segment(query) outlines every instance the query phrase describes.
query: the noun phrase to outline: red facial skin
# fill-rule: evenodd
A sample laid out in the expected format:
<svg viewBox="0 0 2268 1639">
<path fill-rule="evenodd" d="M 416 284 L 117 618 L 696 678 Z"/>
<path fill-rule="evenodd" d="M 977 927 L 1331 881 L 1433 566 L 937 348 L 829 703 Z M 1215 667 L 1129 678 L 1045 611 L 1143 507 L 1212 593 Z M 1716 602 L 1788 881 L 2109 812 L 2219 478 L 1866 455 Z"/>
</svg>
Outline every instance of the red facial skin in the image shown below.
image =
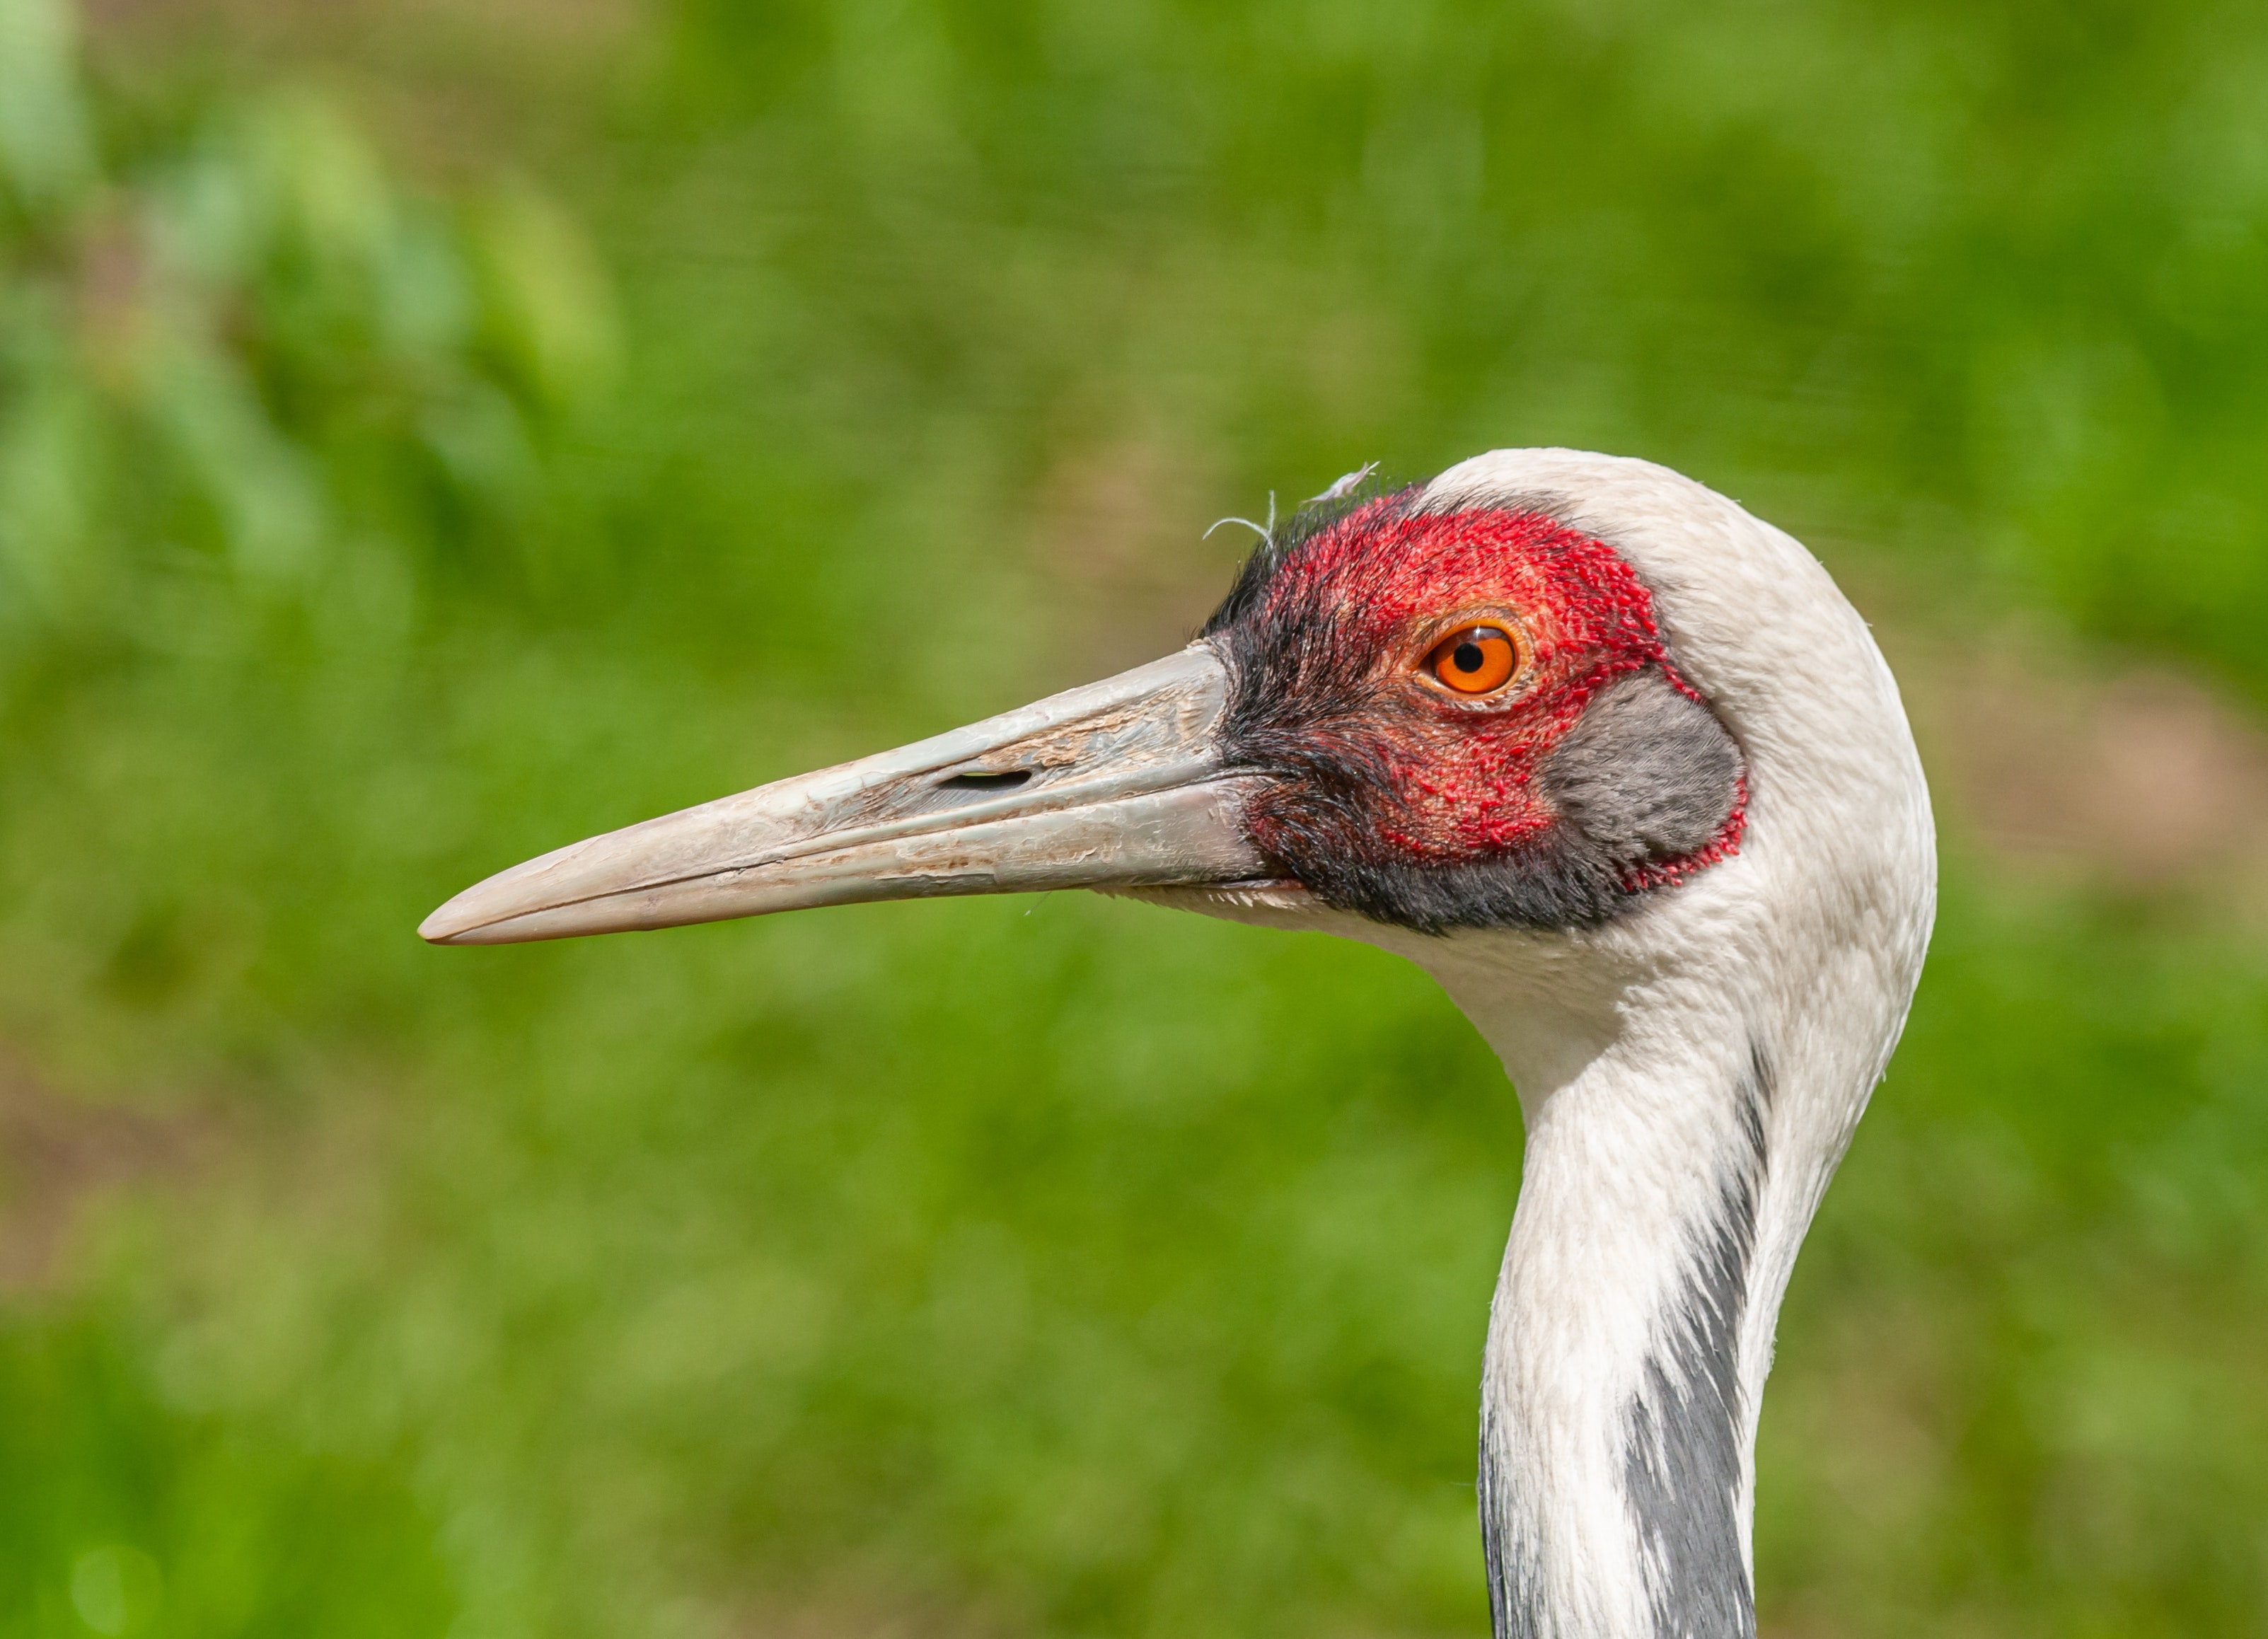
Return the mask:
<svg viewBox="0 0 2268 1639">
<path fill-rule="evenodd" d="M 1379 823 L 1378 838 L 1422 862 L 1469 859 L 1508 854 L 1552 826 L 1558 817 L 1532 784 L 1538 766 L 1603 687 L 1622 674 L 1653 665 L 1683 694 L 1700 699 L 1668 661 L 1646 587 L 1610 546 L 1536 512 L 1478 510 L 1444 514 L 1406 514 L 1391 496 L 1362 506 L 1300 545 L 1263 591 L 1263 608 L 1324 615 L 1335 632 L 1342 665 L 1359 670 L 1373 694 L 1359 732 L 1373 749 L 1384 751 L 1400 813 Z M 1521 655 L 1512 679 L 1496 692 L 1463 696 L 1430 678 L 1425 657 L 1444 635 L 1478 623 L 1510 630 Z M 1739 849 L 1746 790 L 1709 846 L 1682 859 L 1645 868 L 1623 884 L 1631 889 L 1674 882 Z M 1273 849 L 1275 820 L 1264 803 L 1250 816 L 1255 842 Z M 1354 734 L 1352 722 L 1317 724 L 1318 735 Z"/>
</svg>

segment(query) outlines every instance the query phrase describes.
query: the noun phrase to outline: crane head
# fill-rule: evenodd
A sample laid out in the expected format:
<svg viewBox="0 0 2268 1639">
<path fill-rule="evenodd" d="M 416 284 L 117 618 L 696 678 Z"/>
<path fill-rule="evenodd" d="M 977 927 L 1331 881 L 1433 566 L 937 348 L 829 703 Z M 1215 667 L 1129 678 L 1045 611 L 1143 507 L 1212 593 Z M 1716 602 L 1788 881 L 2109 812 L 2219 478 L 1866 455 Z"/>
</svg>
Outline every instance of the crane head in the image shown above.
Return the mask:
<svg viewBox="0 0 2268 1639">
<path fill-rule="evenodd" d="M 1178 891 L 1174 901 L 1205 909 L 1265 892 L 1427 934 L 1471 927 L 1595 927 L 1739 849 L 1748 781 L 1740 747 L 1671 658 L 1646 584 L 1563 497 L 1543 494 L 1466 498 L 1421 485 L 1366 496 L 1335 489 L 1256 549 L 1219 610 L 1190 645 L 1152 664 L 903 748 L 770 784 L 577 843 L 496 875 L 448 900 L 419 930 L 436 944 L 502 943 L 659 927 L 858 900 L 1073 887 Z"/>
</svg>

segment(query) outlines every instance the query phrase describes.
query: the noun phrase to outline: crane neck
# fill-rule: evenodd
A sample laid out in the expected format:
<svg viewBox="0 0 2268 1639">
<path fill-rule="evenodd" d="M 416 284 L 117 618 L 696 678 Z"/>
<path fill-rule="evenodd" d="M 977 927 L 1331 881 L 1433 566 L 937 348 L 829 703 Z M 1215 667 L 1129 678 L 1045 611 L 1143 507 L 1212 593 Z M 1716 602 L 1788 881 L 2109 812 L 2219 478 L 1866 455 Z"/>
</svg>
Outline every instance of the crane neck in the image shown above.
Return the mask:
<svg viewBox="0 0 2268 1639">
<path fill-rule="evenodd" d="M 1778 1311 L 1800 1243 L 1895 1037 L 1903 1006 L 1868 962 L 1814 952 L 1800 972 L 1766 952 L 1752 964 L 1628 959 L 1663 941 L 1586 945 L 1519 937 L 1454 942 L 1425 962 L 1497 1050 L 1521 1095 L 1527 1131 L 1521 1193 L 1491 1309 L 1484 1371 L 1480 1502 L 1497 1639 L 1752 1639 L 1754 1437 Z"/>
</svg>

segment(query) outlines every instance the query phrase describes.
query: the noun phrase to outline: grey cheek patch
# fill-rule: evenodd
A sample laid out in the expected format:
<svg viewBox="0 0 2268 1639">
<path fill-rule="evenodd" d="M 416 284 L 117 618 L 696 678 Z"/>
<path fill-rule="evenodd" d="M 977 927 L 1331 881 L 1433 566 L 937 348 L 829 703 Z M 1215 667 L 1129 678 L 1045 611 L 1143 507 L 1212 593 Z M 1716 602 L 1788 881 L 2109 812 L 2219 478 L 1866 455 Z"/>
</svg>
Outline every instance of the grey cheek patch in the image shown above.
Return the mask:
<svg viewBox="0 0 2268 1639">
<path fill-rule="evenodd" d="M 1619 679 L 1597 695 L 1537 771 L 1542 793 L 1597 854 L 1622 871 L 1676 860 L 1707 847 L 1729 819 L 1738 797 L 1742 759 L 1730 735 L 1704 705 L 1677 689 L 1660 670 L 1650 668 Z"/>
</svg>

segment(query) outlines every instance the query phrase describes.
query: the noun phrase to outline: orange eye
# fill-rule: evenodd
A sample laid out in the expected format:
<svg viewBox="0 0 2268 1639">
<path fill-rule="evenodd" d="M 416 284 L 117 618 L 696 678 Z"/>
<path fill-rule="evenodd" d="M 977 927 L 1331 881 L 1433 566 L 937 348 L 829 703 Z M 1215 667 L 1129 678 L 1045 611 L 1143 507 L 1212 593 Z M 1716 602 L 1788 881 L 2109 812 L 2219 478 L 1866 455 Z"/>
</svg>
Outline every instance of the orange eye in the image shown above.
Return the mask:
<svg viewBox="0 0 2268 1639">
<path fill-rule="evenodd" d="M 1518 650 L 1509 635 L 1498 627 L 1477 626 L 1454 632 L 1440 641 L 1429 653 L 1425 665 L 1438 680 L 1456 692 L 1471 695 L 1484 694 L 1498 687 L 1512 676 L 1518 661 Z"/>
</svg>

